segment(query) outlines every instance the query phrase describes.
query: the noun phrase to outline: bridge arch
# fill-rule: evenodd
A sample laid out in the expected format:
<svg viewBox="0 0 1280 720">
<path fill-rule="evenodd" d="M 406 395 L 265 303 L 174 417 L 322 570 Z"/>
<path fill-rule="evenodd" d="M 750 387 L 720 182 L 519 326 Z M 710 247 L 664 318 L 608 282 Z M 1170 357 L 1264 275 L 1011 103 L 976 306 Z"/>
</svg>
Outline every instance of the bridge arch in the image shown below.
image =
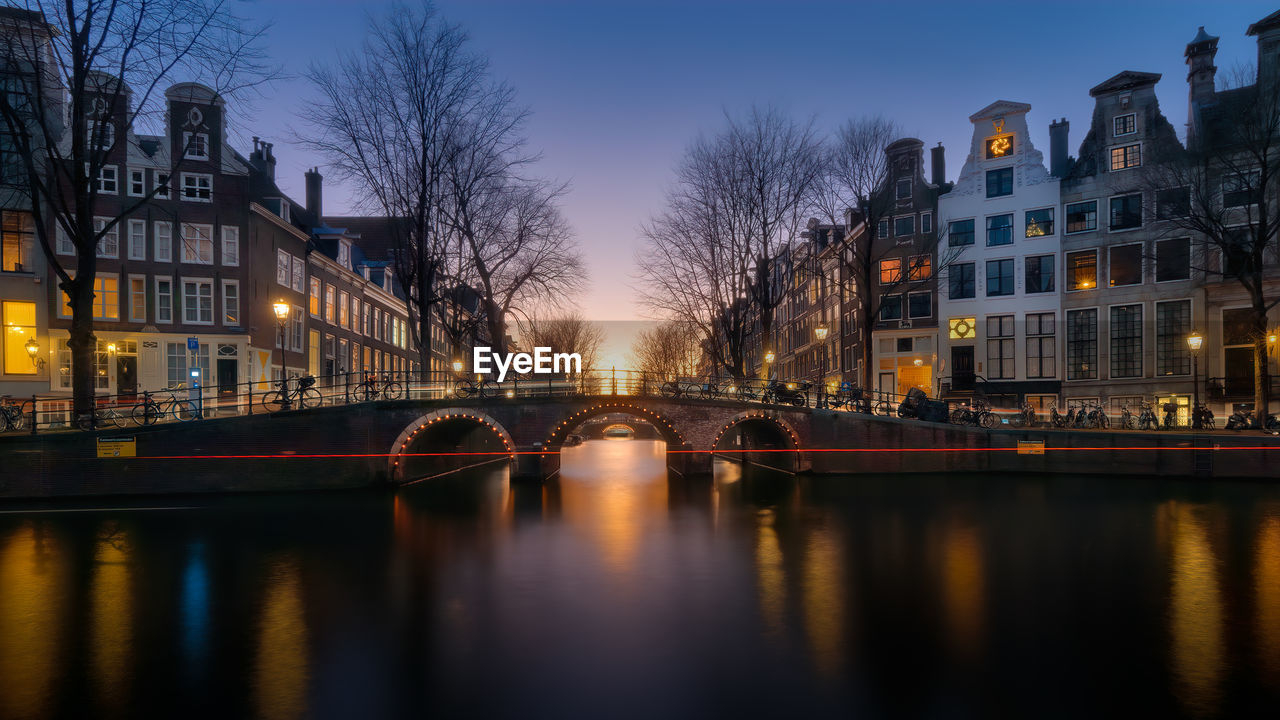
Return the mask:
<svg viewBox="0 0 1280 720">
<path fill-rule="evenodd" d="M 662 438 L 666 442 L 669 449 L 684 447 L 687 443 L 684 433 L 677 429 L 667 416 L 652 409 L 638 404 L 626 402 L 601 402 L 577 411 L 554 426 L 542 446 L 547 452 L 556 452 L 563 443 L 572 430 L 593 417 L 614 413 L 629 414 L 647 421 L 656 428 Z"/>
<path fill-rule="evenodd" d="M 767 463 L 776 466 L 787 466 L 793 470 L 802 468 L 805 464 L 799 435 L 789 422 L 775 414 L 760 410 L 749 410 L 736 414 L 718 430 L 709 449 L 711 454 L 737 452 L 752 452 L 749 447 L 734 449 L 720 447 L 722 441 L 736 428 L 747 425 L 756 425 L 762 429 L 755 436 L 759 445 L 777 444 L 781 446 L 775 449 L 794 451 L 777 453 L 776 461 Z M 757 452 L 765 448 L 756 448 Z"/>
<path fill-rule="evenodd" d="M 474 408 L 456 407 L 439 408 L 417 418 L 407 425 L 397 437 L 388 453 L 388 471 L 393 482 L 398 484 L 406 481 L 406 467 L 417 455 L 412 451 L 415 443 L 423 441 L 432 434 L 459 423 L 491 432 L 501 443 L 501 451 L 496 448 L 487 454 L 492 456 L 488 459 L 500 458 L 505 454 L 507 460 L 514 460 L 516 446 L 509 432 L 496 419 L 484 412 Z"/>
</svg>

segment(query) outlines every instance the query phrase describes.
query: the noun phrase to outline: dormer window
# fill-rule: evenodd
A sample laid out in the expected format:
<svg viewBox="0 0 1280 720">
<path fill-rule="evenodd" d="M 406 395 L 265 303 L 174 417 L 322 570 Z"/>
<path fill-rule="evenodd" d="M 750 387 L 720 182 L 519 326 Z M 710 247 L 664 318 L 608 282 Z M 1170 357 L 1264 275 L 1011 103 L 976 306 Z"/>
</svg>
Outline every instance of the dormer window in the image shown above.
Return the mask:
<svg viewBox="0 0 1280 720">
<path fill-rule="evenodd" d="M 91 148 L 105 150 L 109 150 L 114 144 L 115 139 L 114 126 L 110 121 L 89 121 L 87 128 L 87 140 Z"/>
<path fill-rule="evenodd" d="M 346 241 L 342 241 L 339 243 L 338 254 L 338 263 L 345 268 L 350 268 L 350 246 Z"/>
<path fill-rule="evenodd" d="M 184 155 L 184 159 L 205 160 L 209 159 L 208 133 L 201 133 L 183 132 Z"/>
<path fill-rule="evenodd" d="M 1131 113 L 1123 115 L 1117 116 L 1113 119 L 1113 135 L 1117 137 L 1132 134 L 1136 132 L 1136 114 Z"/>
</svg>

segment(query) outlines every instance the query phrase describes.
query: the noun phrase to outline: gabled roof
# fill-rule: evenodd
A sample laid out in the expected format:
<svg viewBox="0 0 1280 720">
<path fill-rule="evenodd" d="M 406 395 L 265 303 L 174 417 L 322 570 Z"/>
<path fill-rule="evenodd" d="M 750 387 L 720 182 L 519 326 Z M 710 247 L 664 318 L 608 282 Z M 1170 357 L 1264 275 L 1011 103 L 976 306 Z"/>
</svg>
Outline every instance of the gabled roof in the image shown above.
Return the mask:
<svg viewBox="0 0 1280 720">
<path fill-rule="evenodd" d="M 1252 36 L 1257 35 L 1267 30 L 1280 26 L 1280 9 L 1270 14 L 1264 18 L 1250 25 L 1247 30 L 1247 35 Z"/>
<path fill-rule="evenodd" d="M 1154 84 L 1161 79 L 1162 74 L 1127 70 L 1119 73 L 1089 90 L 1089 94 L 1093 97 L 1111 93 L 1123 91 Z"/>
<path fill-rule="evenodd" d="M 1013 114 L 1026 113 L 1031 110 L 1031 105 L 1012 101 L 1002 100 L 997 100 L 981 110 L 971 115 L 969 119 L 973 122 L 977 122 L 981 120 L 999 117 Z"/>
</svg>

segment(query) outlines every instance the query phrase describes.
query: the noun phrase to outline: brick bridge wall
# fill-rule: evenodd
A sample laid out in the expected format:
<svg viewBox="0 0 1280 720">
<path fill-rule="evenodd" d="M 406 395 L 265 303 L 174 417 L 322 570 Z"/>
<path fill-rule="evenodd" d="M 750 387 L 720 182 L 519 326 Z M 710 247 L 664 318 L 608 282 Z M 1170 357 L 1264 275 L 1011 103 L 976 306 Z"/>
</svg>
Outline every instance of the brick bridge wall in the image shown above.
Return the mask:
<svg viewBox="0 0 1280 720">
<path fill-rule="evenodd" d="M 517 456 L 517 473 L 538 478 L 557 469 L 554 447 L 574 424 L 597 414 L 632 411 L 655 420 L 680 449 L 703 452 L 671 456 L 673 468 L 685 473 L 709 470 L 711 447 L 724 427 L 749 415 L 783 428 L 800 448 L 844 449 L 848 452 L 799 452 L 799 468 L 827 473 L 1000 472 L 1162 475 L 1172 477 L 1233 477 L 1274 479 L 1279 439 L 1258 434 L 1196 436 L 1186 433 L 1104 433 L 1081 431 L 978 429 L 822 410 L 738 404 L 733 402 L 621 397 L 430 402 L 401 400 L 91 433 L 69 432 L 0 436 L 0 497 L 38 497 L 109 494 L 287 490 L 366 487 L 396 480 L 394 454 L 426 417 L 468 413 L 491 423 L 516 451 L 550 450 Z M 97 459 L 97 437 L 136 437 L 138 458 Z M 1018 440 L 1043 440 L 1050 449 L 1046 455 L 1020 455 L 1013 452 Z M 404 446 L 407 452 L 432 451 L 430 435 L 425 433 Z M 1274 449 L 1232 452 L 1230 447 L 1270 447 Z"/>
</svg>

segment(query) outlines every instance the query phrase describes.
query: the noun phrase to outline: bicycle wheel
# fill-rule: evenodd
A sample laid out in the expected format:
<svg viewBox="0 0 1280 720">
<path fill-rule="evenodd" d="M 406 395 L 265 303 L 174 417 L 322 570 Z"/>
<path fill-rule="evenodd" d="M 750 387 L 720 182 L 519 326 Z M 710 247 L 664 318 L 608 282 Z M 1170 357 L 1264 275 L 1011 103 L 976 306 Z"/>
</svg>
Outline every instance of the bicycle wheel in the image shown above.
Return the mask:
<svg viewBox="0 0 1280 720">
<path fill-rule="evenodd" d="M 979 424 L 984 428 L 989 429 L 994 428 L 998 421 L 996 415 L 990 412 L 982 412 L 979 416 Z"/>
<path fill-rule="evenodd" d="M 5 413 L 7 422 L 7 428 L 11 430 L 22 430 L 25 426 L 27 415 L 19 408 L 14 408 L 10 411 Z"/>
<path fill-rule="evenodd" d="M 457 397 L 464 398 L 473 396 L 476 392 L 476 387 L 474 382 L 468 379 L 460 379 L 455 384 L 455 393 Z"/>
<path fill-rule="evenodd" d="M 139 426 L 148 426 L 153 424 L 158 420 L 159 414 L 158 408 L 155 409 L 154 403 L 144 402 L 134 406 L 131 412 L 131 416 L 134 423 Z"/>
<path fill-rule="evenodd" d="M 195 401 L 189 400 L 175 400 L 172 407 L 172 413 L 177 420 L 184 422 L 195 419 L 198 415 L 198 409 Z"/>
<path fill-rule="evenodd" d="M 266 410 L 271 413 L 280 411 L 284 405 L 285 401 L 285 397 L 281 391 L 277 390 L 268 393 L 262 397 L 261 406 Z"/>
<path fill-rule="evenodd" d="M 346 400 L 347 404 L 352 404 L 362 402 L 371 399 L 371 390 L 367 383 L 361 383 L 349 388 L 346 395 Z"/>
<path fill-rule="evenodd" d="M 399 399 L 403 396 L 404 390 L 403 386 L 397 382 L 392 382 L 383 387 L 383 397 L 386 399 Z"/>
<path fill-rule="evenodd" d="M 875 408 L 876 414 L 884 416 L 888 416 L 892 413 L 892 408 L 889 402 L 882 400 L 877 402 Z"/>
<path fill-rule="evenodd" d="M 950 413 L 949 420 L 951 424 L 958 424 L 956 425 L 964 424 L 964 411 L 961 409 L 955 409 Z"/>
<path fill-rule="evenodd" d="M 296 406 L 303 408 L 314 408 L 319 407 L 322 403 L 322 397 L 316 389 L 308 387 L 302 390 L 295 399 Z"/>
<path fill-rule="evenodd" d="M 501 389 L 498 383 L 491 381 L 483 381 L 479 388 L 480 395 L 485 398 L 494 398 L 498 396 L 501 390 Z"/>
</svg>

